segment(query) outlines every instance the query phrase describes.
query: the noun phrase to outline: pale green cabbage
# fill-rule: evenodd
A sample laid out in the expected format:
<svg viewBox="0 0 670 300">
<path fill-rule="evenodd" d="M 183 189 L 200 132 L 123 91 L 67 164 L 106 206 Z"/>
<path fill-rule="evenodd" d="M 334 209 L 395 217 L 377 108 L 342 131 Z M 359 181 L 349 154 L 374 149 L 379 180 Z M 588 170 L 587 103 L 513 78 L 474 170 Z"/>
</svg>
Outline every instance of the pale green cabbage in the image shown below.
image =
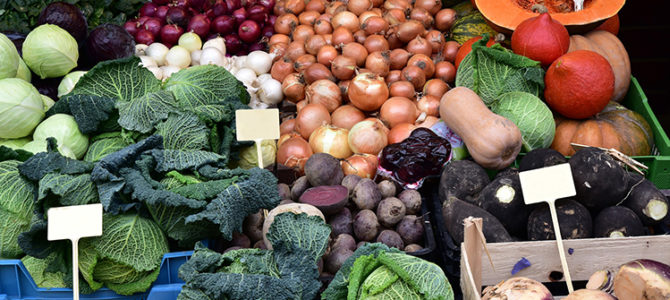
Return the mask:
<svg viewBox="0 0 670 300">
<path fill-rule="evenodd" d="M 68 32 L 56 25 L 49 24 L 45 24 L 36 28 L 27 35 L 23 45 L 23 59 L 33 72 L 42 78 L 51 78 L 63 76 L 76 67 L 79 56 L 78 45 L 76 41 Z"/>
<path fill-rule="evenodd" d="M 0 79 L 11 78 L 16 76 L 20 58 L 16 48 L 12 41 L 8 38 L 4 34 L 0 33 Z"/>
<path fill-rule="evenodd" d="M 34 198 L 33 193 L 34 187 L 32 183 L 20 175 L 18 170 L 18 166 L 21 162 L 14 160 L 0 161 L 0 194 L 0 259 L 7 259 L 18 258 L 24 254 L 18 244 L 18 238 L 19 234 L 29 229 L 31 220 L 33 214 Z"/>
<path fill-rule="evenodd" d="M 526 92 L 510 92 L 502 95 L 492 104 L 491 109 L 494 113 L 498 114 L 510 120 L 515 123 L 521 132 L 522 136 L 524 150 L 528 152 L 535 149 L 542 148 L 548 148 L 552 143 L 555 133 L 555 123 L 552 112 L 544 102 L 534 95 Z"/>
<path fill-rule="evenodd" d="M 88 147 L 88 137 L 81 132 L 73 116 L 63 114 L 54 114 L 38 125 L 33 135 L 33 140 L 37 141 L 40 140 L 45 141 L 49 137 L 53 137 L 57 140 L 59 147 L 64 146 L 71 149 L 77 159 L 82 158 L 85 154 Z"/>
<path fill-rule="evenodd" d="M 28 143 L 32 140 L 31 137 L 23 137 L 25 138 L 11 139 L 0 139 L 0 146 L 5 146 L 12 149 L 18 149 L 22 147 Z"/>
<path fill-rule="evenodd" d="M 253 146 L 246 147 L 241 150 L 239 155 L 240 159 L 238 162 L 240 168 L 248 169 L 258 167 L 258 156 L 257 151 L 255 143 Z M 275 140 L 263 140 L 261 144 L 262 157 L 263 161 L 263 167 L 267 167 L 275 162 L 277 149 Z"/>
<path fill-rule="evenodd" d="M 34 154 L 47 151 L 47 144 L 48 144 L 46 140 L 35 140 L 27 143 L 19 149 L 24 150 L 30 152 Z M 67 147 L 59 144 L 58 149 L 59 153 L 64 156 L 69 158 L 76 159 L 76 157 L 73 151 Z"/>
<path fill-rule="evenodd" d="M 72 90 L 79 80 L 85 73 L 86 75 L 86 71 L 74 71 L 64 76 L 60 83 L 58 87 L 57 95 L 59 98 L 67 94 Z"/>
<path fill-rule="evenodd" d="M 0 79 L 0 138 L 19 138 L 28 136 L 44 117 L 43 103 L 39 93 L 31 84 L 24 80 L 15 78 Z"/>
<path fill-rule="evenodd" d="M 19 65 L 17 69 L 17 72 L 15 77 L 18 78 L 22 79 L 28 82 L 31 82 L 32 76 L 31 72 L 27 65 L 25 63 L 20 57 L 19 59 Z"/>
<path fill-rule="evenodd" d="M 56 102 L 49 97 L 45 95 L 41 94 L 41 97 L 43 102 L 44 108 L 44 112 L 48 111 L 55 103 Z"/>
</svg>

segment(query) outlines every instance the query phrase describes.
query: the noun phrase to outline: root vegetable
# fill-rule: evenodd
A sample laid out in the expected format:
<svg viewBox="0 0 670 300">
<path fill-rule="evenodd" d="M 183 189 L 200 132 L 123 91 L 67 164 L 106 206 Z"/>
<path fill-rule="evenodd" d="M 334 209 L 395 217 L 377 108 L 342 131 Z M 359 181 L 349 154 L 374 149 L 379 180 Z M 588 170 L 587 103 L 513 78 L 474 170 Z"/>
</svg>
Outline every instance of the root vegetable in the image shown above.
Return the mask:
<svg viewBox="0 0 670 300">
<path fill-rule="evenodd" d="M 386 227 L 392 227 L 396 224 L 402 220 L 405 215 L 406 211 L 404 204 L 397 198 L 393 197 L 389 197 L 382 200 L 377 207 L 376 213 L 380 223 Z"/>
<path fill-rule="evenodd" d="M 233 233 L 233 238 L 231 241 L 230 245 L 234 247 L 235 246 L 242 248 L 250 248 L 251 246 L 251 240 L 245 234 L 239 233 Z"/>
<path fill-rule="evenodd" d="M 343 179 L 341 184 L 347 188 L 349 192 L 349 197 L 352 197 L 354 189 L 359 182 L 360 182 L 361 178 L 360 176 L 353 174 L 349 175 L 346 175 Z"/>
<path fill-rule="evenodd" d="M 293 184 L 293 186 L 291 189 L 291 198 L 295 201 L 297 201 L 303 193 L 306 190 L 311 187 L 311 186 L 306 176 L 301 176 L 303 177 L 299 177 Z"/>
<path fill-rule="evenodd" d="M 585 206 L 595 212 L 607 207 L 616 205 L 626 197 L 628 191 L 629 173 L 613 158 L 604 151 L 597 148 L 587 148 L 579 151 L 569 159 L 569 163 L 571 167 L 578 201 Z"/>
<path fill-rule="evenodd" d="M 354 189 L 352 199 L 360 210 L 367 209 L 371 210 L 376 208 L 378 203 L 381 201 L 381 194 L 377 186 L 373 180 L 366 178 L 361 179 Z"/>
<path fill-rule="evenodd" d="M 613 296 L 605 292 L 597 290 L 581 289 L 571 293 L 566 297 L 562 299 L 566 300 L 616 300 Z"/>
<path fill-rule="evenodd" d="M 345 261 L 353 254 L 353 250 L 342 248 L 330 253 L 326 259 L 325 264 L 325 269 L 329 272 L 335 274 L 340 268 Z"/>
<path fill-rule="evenodd" d="M 622 300 L 631 299 L 644 299 L 653 300 L 670 299 L 670 266 L 657 261 L 645 259 L 641 259 L 626 263 L 620 267 L 614 280 L 614 292 L 617 297 Z"/>
<path fill-rule="evenodd" d="M 497 177 L 480 192 L 476 200 L 476 204 L 492 214 L 500 221 L 510 234 L 523 237 L 525 233 L 528 217 L 532 208 L 525 204 L 523 197 L 518 173 L 510 173 L 509 175 Z"/>
<path fill-rule="evenodd" d="M 556 202 L 556 210 L 558 218 L 560 222 L 560 229 L 563 239 L 575 239 L 592 237 L 592 220 L 588 209 L 578 202 L 571 199 L 563 199 Z M 535 208 L 528 217 L 528 222 L 527 229 L 528 239 L 532 241 L 541 240 L 555 240 L 555 231 L 552 224 L 552 221 L 548 205 L 543 204 Z"/>
<path fill-rule="evenodd" d="M 383 230 L 378 236 L 376 241 L 384 244 L 390 247 L 400 249 L 404 249 L 404 243 L 399 234 L 396 232 L 392 230 Z"/>
<path fill-rule="evenodd" d="M 463 241 L 464 227 L 463 220 L 469 217 L 483 218 L 483 232 L 487 242 L 491 243 L 502 242 L 511 242 L 512 238 L 497 218 L 478 206 L 466 202 L 454 197 L 451 197 L 443 203 L 442 211 L 447 231 L 459 246 Z"/>
<path fill-rule="evenodd" d="M 594 237 L 613 237 L 636 236 L 644 235 L 645 231 L 642 223 L 638 216 L 630 209 L 624 206 L 616 206 L 603 209 L 595 218 L 593 227 Z"/>
<path fill-rule="evenodd" d="M 231 251 L 236 250 L 243 249 L 243 247 L 237 246 L 231 246 L 233 247 L 226 248 L 223 252 L 224 254 Z"/>
<path fill-rule="evenodd" d="M 323 212 L 326 215 L 330 215 L 335 214 L 342 210 L 348 201 L 348 192 L 347 188 L 341 185 L 334 185 L 332 186 L 320 186 L 309 188 L 300 196 L 299 200 L 301 203 L 305 203 L 313 205 Z"/>
<path fill-rule="evenodd" d="M 359 240 L 366 241 L 373 241 L 377 235 L 380 224 L 379 223 L 377 217 L 373 211 L 368 209 L 364 209 L 359 211 L 354 218 L 353 225 L 353 229 L 355 237 Z"/>
<path fill-rule="evenodd" d="M 356 242 L 354 238 L 349 234 L 339 234 L 335 239 L 333 243 L 331 248 L 334 249 L 331 251 L 335 252 L 339 249 L 348 249 L 352 251 L 356 250 Z"/>
<path fill-rule="evenodd" d="M 349 209 L 345 207 L 338 213 L 330 217 L 329 225 L 330 225 L 332 230 L 331 234 L 332 238 L 341 234 L 345 234 L 352 235 L 353 233 L 353 220 L 352 215 Z"/>
<path fill-rule="evenodd" d="M 564 163 L 567 163 L 567 160 L 562 154 L 555 150 L 550 148 L 541 148 L 530 151 L 526 154 L 521 160 L 519 164 L 519 171 L 526 171 L 546 167 L 552 166 Z"/>
<path fill-rule="evenodd" d="M 411 215 L 415 215 L 421 212 L 421 207 L 422 201 L 421 194 L 415 190 L 411 190 L 407 189 L 409 190 L 405 190 L 398 195 L 398 199 L 405 205 L 406 210 L 406 214 Z"/>
<path fill-rule="evenodd" d="M 280 197 L 280 199 L 291 199 L 291 193 L 290 188 L 287 184 L 283 183 L 279 183 L 278 186 L 279 193 Z"/>
<path fill-rule="evenodd" d="M 476 196 L 484 187 L 491 182 L 484 168 L 472 161 L 467 160 L 451 161 L 443 170 L 440 178 L 439 191 L 439 196 L 443 203 L 453 197 L 472 203 L 473 203 Z"/>
<path fill-rule="evenodd" d="M 408 253 L 419 252 L 417 251 L 423 250 L 423 247 L 417 244 L 410 244 L 406 246 L 405 245 L 404 251 Z"/>
<path fill-rule="evenodd" d="M 423 222 L 422 218 L 420 218 L 414 215 L 407 215 L 400 221 L 396 227 L 396 231 L 400 236 L 405 244 L 415 244 L 423 241 L 424 235 L 424 231 Z"/>
<path fill-rule="evenodd" d="M 378 183 L 378 187 L 382 196 L 382 198 L 386 198 L 395 196 L 396 194 L 396 187 L 394 183 L 392 181 L 388 180 L 384 180 Z"/>
<path fill-rule="evenodd" d="M 264 219 L 263 213 L 259 211 L 259 212 L 247 216 L 243 223 L 243 232 L 252 242 L 256 242 L 263 239 L 263 234 L 262 230 Z"/>
<path fill-rule="evenodd" d="M 482 296 L 482 300 L 518 299 L 527 299 L 548 300 L 553 299 L 553 297 L 549 290 L 541 283 L 535 280 L 523 277 L 515 277 L 506 280 L 494 286 L 487 287 L 483 292 Z"/>
<path fill-rule="evenodd" d="M 661 222 L 670 223 L 670 214 L 668 213 L 670 202 L 656 186 L 650 181 L 637 174 L 630 173 L 631 177 L 629 181 L 632 191 L 628 197 L 622 204 L 635 212 L 645 225 L 652 225 Z"/>
<path fill-rule="evenodd" d="M 332 156 L 326 153 L 316 153 L 309 158 L 305 164 L 305 173 L 310 184 L 315 187 L 325 185 L 338 185 L 342 182 L 344 175 L 339 161 Z"/>
<path fill-rule="evenodd" d="M 263 240 L 262 239 L 254 243 L 253 248 L 262 249 L 267 249 L 265 245 Z"/>
</svg>

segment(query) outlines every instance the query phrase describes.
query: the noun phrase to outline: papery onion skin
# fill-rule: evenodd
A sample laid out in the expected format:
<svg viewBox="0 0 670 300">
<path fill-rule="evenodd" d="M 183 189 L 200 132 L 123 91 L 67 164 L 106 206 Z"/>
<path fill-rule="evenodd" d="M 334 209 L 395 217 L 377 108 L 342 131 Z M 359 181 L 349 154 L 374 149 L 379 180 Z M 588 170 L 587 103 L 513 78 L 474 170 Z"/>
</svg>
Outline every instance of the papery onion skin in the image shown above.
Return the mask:
<svg viewBox="0 0 670 300">
<path fill-rule="evenodd" d="M 386 83 L 390 86 L 392 83 L 403 80 L 402 79 L 402 74 L 401 70 L 393 70 L 389 72 L 389 73 L 385 78 Z"/>
<path fill-rule="evenodd" d="M 402 71 L 402 79 L 411 82 L 414 86 L 416 90 L 420 90 L 424 85 L 426 80 L 426 76 L 424 72 L 419 67 L 413 66 L 406 66 Z"/>
<path fill-rule="evenodd" d="M 365 64 L 365 68 L 369 70 L 373 73 L 378 75 L 384 77 L 388 74 L 390 70 L 389 65 L 390 67 L 390 51 L 377 51 L 370 53 L 367 58 Z"/>
<path fill-rule="evenodd" d="M 417 127 L 416 125 L 409 123 L 401 123 L 399 124 L 398 124 L 389 131 L 388 138 L 388 143 L 391 144 L 402 142 L 405 139 L 410 136 L 411 132 Z"/>
<path fill-rule="evenodd" d="M 282 135 L 290 133 L 295 131 L 296 118 L 283 121 L 280 125 L 280 135 Z"/>
<path fill-rule="evenodd" d="M 296 110 L 298 114 L 302 109 L 303 108 L 308 104 L 308 101 L 306 100 L 302 100 L 296 103 Z"/>
<path fill-rule="evenodd" d="M 282 91 L 284 95 L 286 100 L 295 103 L 304 99 L 305 97 L 305 83 L 300 74 L 296 73 L 292 73 L 287 75 L 282 82 Z"/>
<path fill-rule="evenodd" d="M 426 79 L 433 77 L 435 70 L 435 65 L 431 58 L 424 54 L 415 54 L 408 60 L 407 65 L 411 65 L 416 66 L 423 70 L 425 74 Z"/>
<path fill-rule="evenodd" d="M 411 56 L 409 52 L 404 49 L 400 48 L 391 51 L 390 56 L 390 69 L 393 70 L 400 70 L 406 66 L 408 61 Z"/>
<path fill-rule="evenodd" d="M 445 82 L 449 83 L 453 83 L 455 79 L 456 73 L 456 68 L 451 62 L 445 61 L 443 61 L 436 64 L 434 77 L 440 79 Z"/>
<path fill-rule="evenodd" d="M 341 27 L 345 28 L 351 32 L 354 32 L 358 30 L 360 25 L 358 18 L 354 13 L 347 11 L 343 11 L 334 15 L 331 23 L 334 29 Z"/>
<path fill-rule="evenodd" d="M 309 103 L 317 103 L 322 105 L 327 109 L 328 113 L 332 112 L 340 106 L 342 102 L 341 92 L 339 86 L 332 81 L 328 79 L 322 79 L 316 81 L 308 86 L 305 91 L 306 98 Z"/>
<path fill-rule="evenodd" d="M 283 82 L 286 77 L 294 71 L 293 67 L 293 63 L 287 58 L 283 58 L 278 61 L 275 62 L 272 67 L 270 73 L 273 79 L 274 79 L 280 82 Z"/>
<path fill-rule="evenodd" d="M 326 107 L 321 104 L 317 103 L 307 103 L 298 113 L 296 119 L 296 124 L 295 129 L 300 133 L 303 138 L 308 139 L 312 132 L 317 128 L 322 125 L 331 123 L 330 115 Z"/>
<path fill-rule="evenodd" d="M 423 121 L 417 125 L 417 127 L 430 128 L 440 121 L 441 120 L 436 117 L 432 116 L 427 116 L 424 121 Z"/>
<path fill-rule="evenodd" d="M 424 85 L 423 90 L 423 94 L 426 95 L 431 95 L 436 97 L 439 99 L 450 89 L 448 84 L 440 79 L 436 78 L 435 78 L 428 80 Z"/>
<path fill-rule="evenodd" d="M 304 166 L 309 157 L 313 154 L 313 152 L 308 142 L 300 136 L 293 137 L 285 141 L 278 147 L 277 154 L 277 163 L 282 164 L 290 168 L 294 168 L 298 173 L 303 174 L 304 172 Z"/>
<path fill-rule="evenodd" d="M 390 97 L 403 97 L 411 99 L 414 99 L 416 94 L 414 87 L 411 82 L 405 81 L 397 81 L 389 84 L 389 91 Z"/>
<path fill-rule="evenodd" d="M 338 51 L 331 45 L 327 45 L 323 47 L 322 47 L 317 54 L 317 62 L 329 68 L 331 67 L 331 63 L 338 55 Z"/>
<path fill-rule="evenodd" d="M 354 77 L 356 67 L 356 63 L 354 59 L 341 55 L 339 55 L 332 61 L 331 66 L 331 71 L 334 76 L 340 80 L 348 80 Z"/>
<path fill-rule="evenodd" d="M 425 112 L 428 116 L 432 116 L 436 117 L 439 116 L 439 106 L 441 98 L 431 95 L 425 95 L 419 99 L 417 103 L 417 107 L 419 112 Z"/>
<path fill-rule="evenodd" d="M 300 134 L 299 133 L 295 131 L 291 131 L 291 132 L 283 134 L 281 134 L 281 135 L 277 142 L 277 147 L 279 147 L 286 141 L 294 137 L 298 137 L 302 138 Z"/>
<path fill-rule="evenodd" d="M 326 79 L 334 82 L 335 78 L 332 74 L 329 68 L 328 68 L 322 64 L 318 63 L 314 63 L 305 69 L 302 74 L 305 82 L 309 85 L 319 80 Z"/>
<path fill-rule="evenodd" d="M 352 80 L 349 86 L 348 95 L 349 99 L 354 106 L 364 111 L 373 111 L 379 109 L 388 98 L 389 92 L 388 88 L 383 78 L 372 73 L 360 73 Z"/>
<path fill-rule="evenodd" d="M 354 59 L 357 66 L 363 66 L 368 56 L 368 52 L 366 48 L 360 43 L 353 42 L 347 44 L 342 47 L 342 55 L 350 58 Z"/>
<path fill-rule="evenodd" d="M 349 130 L 356 124 L 364 120 L 365 118 L 365 114 L 354 106 L 352 105 L 343 105 L 335 110 L 331 115 L 332 125 Z"/>
<path fill-rule="evenodd" d="M 327 153 L 336 158 L 343 159 L 352 155 L 353 153 L 348 144 L 348 136 L 349 130 L 329 125 L 322 125 L 313 131 L 309 139 L 309 143 L 313 152 L 316 153 Z"/>
<path fill-rule="evenodd" d="M 344 175 L 357 175 L 362 178 L 367 178 L 371 179 L 375 177 L 378 164 L 378 160 L 377 156 L 369 154 L 355 154 L 350 157 L 342 161 L 341 164 L 343 171 Z"/>
<path fill-rule="evenodd" d="M 387 127 L 392 128 L 401 123 L 414 123 L 418 115 L 416 106 L 412 100 L 404 97 L 391 97 L 383 104 L 380 110 L 380 119 Z"/>
<path fill-rule="evenodd" d="M 455 62 L 458 51 L 460 47 L 460 43 L 459 45 L 458 42 L 454 41 L 448 41 L 444 43 L 444 44 L 441 51 L 442 55 L 444 61 L 447 61 L 453 63 Z"/>
<path fill-rule="evenodd" d="M 388 138 L 387 136 L 389 131 L 379 119 L 369 118 L 358 123 L 352 127 L 349 133 L 348 139 L 350 147 L 354 153 L 365 153 L 374 155 L 378 155 L 381 151 L 388 143 Z"/>
</svg>

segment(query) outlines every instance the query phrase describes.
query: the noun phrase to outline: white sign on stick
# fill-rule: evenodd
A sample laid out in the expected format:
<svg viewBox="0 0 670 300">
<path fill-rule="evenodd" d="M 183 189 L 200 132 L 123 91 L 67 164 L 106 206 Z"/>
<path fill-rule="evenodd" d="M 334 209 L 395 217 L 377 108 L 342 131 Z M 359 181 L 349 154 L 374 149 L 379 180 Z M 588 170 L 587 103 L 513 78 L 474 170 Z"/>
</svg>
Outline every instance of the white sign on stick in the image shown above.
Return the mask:
<svg viewBox="0 0 670 300">
<path fill-rule="evenodd" d="M 78 300 L 79 296 L 78 255 L 78 242 L 80 238 L 102 236 L 102 227 L 103 209 L 102 204 L 91 204 L 89 205 L 84 205 L 61 207 L 52 208 L 47 211 L 48 226 L 47 229 L 47 237 L 49 241 L 69 239 L 72 243 L 73 299 Z"/>
<path fill-rule="evenodd" d="M 533 204 L 541 202 L 545 202 L 549 205 L 554 231 L 556 238 L 559 255 L 569 292 L 572 293 L 574 289 L 573 287 L 564 249 L 559 222 L 556 211 L 555 202 L 558 199 L 574 196 L 576 193 L 572 176 L 570 165 L 567 163 L 528 171 L 520 172 L 519 176 L 525 204 Z"/>
</svg>

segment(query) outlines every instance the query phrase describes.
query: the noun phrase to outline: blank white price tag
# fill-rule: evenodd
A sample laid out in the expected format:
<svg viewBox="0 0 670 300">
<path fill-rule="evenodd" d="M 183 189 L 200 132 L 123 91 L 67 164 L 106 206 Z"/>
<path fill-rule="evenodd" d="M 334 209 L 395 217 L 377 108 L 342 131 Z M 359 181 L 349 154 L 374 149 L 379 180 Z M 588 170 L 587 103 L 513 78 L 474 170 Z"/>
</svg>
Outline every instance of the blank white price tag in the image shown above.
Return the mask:
<svg viewBox="0 0 670 300">
<path fill-rule="evenodd" d="M 102 227 L 103 209 L 102 204 L 91 204 L 89 205 L 84 205 L 61 207 L 52 208 L 47 211 L 47 218 L 48 222 L 47 233 L 47 237 L 49 241 L 69 239 L 72 243 L 73 299 L 79 300 L 78 255 L 78 242 L 80 238 L 89 237 L 93 237 L 102 235 L 103 225 Z"/>
<path fill-rule="evenodd" d="M 236 110 L 236 125 L 237 141 L 255 141 L 257 150 L 259 168 L 263 168 L 261 145 L 262 140 L 274 140 L 279 139 L 280 135 L 279 113 L 279 109 L 247 109 L 243 110 Z"/>
<path fill-rule="evenodd" d="M 532 204 L 546 201 L 549 206 L 560 258 L 567 286 L 570 293 L 574 291 L 566 258 L 561 234 L 559 221 L 556 213 L 555 200 L 576 195 L 576 194 L 570 166 L 568 163 L 528 171 L 520 172 L 519 176 L 525 204 Z"/>
</svg>

